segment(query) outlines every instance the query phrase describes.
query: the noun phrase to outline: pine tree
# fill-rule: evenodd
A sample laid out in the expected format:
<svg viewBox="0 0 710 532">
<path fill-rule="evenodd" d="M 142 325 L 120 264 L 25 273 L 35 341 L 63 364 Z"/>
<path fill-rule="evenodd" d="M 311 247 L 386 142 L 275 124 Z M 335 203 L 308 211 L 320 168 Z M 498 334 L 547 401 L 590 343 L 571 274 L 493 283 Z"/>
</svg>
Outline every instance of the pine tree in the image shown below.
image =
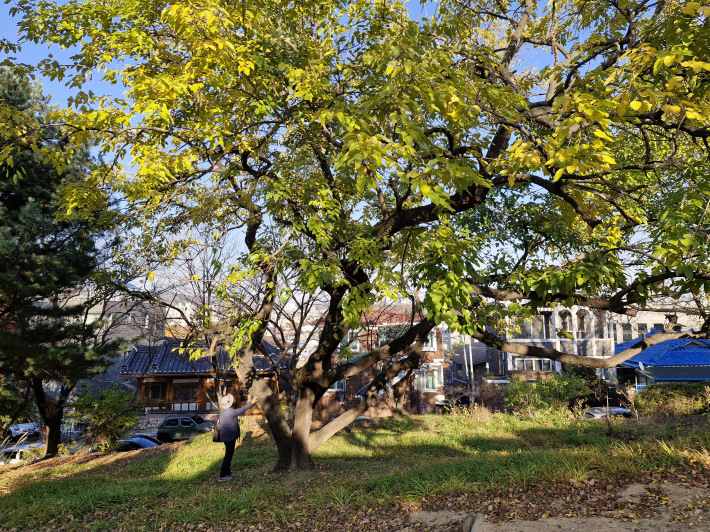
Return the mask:
<svg viewBox="0 0 710 532">
<path fill-rule="evenodd" d="M 86 324 L 87 303 L 71 303 L 79 287 L 90 280 L 101 260 L 101 252 L 97 244 L 101 236 L 99 220 L 90 216 L 72 220 L 60 216 L 61 190 L 69 183 L 74 182 L 87 172 L 91 163 L 88 147 L 70 150 L 53 128 L 43 126 L 51 109 L 48 98 L 42 95 L 41 87 L 16 77 L 7 71 L 0 71 L 0 104 L 15 123 L 17 135 L 0 137 L 0 150 L 12 145 L 16 152 L 13 159 L 0 167 L 0 375 L 31 388 L 40 414 L 46 427 L 45 456 L 56 455 L 61 438 L 61 427 L 65 403 L 78 381 L 104 370 L 107 356 L 115 352 L 118 346 L 113 343 L 98 344 L 92 340 L 100 323 Z M 36 154 L 37 146 L 51 146 L 57 150 L 65 150 L 66 168 L 59 169 Z"/>
</svg>

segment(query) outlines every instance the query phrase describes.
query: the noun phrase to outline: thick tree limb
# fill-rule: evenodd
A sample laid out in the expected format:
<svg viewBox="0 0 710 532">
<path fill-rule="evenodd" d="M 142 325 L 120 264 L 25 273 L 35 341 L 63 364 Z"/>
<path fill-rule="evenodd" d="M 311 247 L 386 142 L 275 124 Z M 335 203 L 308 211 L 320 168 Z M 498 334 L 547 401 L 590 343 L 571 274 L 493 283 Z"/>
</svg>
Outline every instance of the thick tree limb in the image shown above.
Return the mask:
<svg viewBox="0 0 710 532">
<path fill-rule="evenodd" d="M 644 350 L 663 341 L 682 338 L 707 338 L 707 334 L 687 331 L 676 333 L 657 333 L 639 340 L 638 343 L 618 354 L 608 358 L 599 358 L 576 355 L 542 347 L 532 346 L 520 343 L 510 343 L 488 332 L 478 332 L 473 335 L 474 338 L 491 347 L 514 354 L 539 358 L 545 358 L 567 364 L 579 365 L 596 368 L 611 368 L 639 354 Z"/>
<path fill-rule="evenodd" d="M 561 294 L 552 294 L 543 298 L 533 291 L 528 293 L 512 290 L 502 290 L 486 286 L 474 285 L 472 291 L 478 295 L 494 299 L 498 301 L 510 301 L 527 299 L 535 302 L 548 303 L 562 303 L 571 298 L 574 300 L 577 305 L 600 310 L 605 310 L 619 314 L 631 316 L 636 316 L 636 311 L 627 307 L 620 303 L 600 298 Z"/>
</svg>

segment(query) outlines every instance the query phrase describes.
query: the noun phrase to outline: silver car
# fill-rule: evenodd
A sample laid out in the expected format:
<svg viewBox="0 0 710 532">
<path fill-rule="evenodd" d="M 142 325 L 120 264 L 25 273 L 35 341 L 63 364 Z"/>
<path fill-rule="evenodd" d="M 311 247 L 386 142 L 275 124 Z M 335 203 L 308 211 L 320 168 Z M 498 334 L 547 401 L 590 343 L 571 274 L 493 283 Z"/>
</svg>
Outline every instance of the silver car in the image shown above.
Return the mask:
<svg viewBox="0 0 710 532">
<path fill-rule="evenodd" d="M 627 417 L 632 417 L 632 412 L 626 408 L 618 407 L 608 407 L 608 409 L 605 407 L 591 407 L 587 409 L 587 412 L 583 416 L 584 418 L 591 419 L 606 419 L 608 410 L 608 415 L 612 417 L 616 416 Z"/>
<path fill-rule="evenodd" d="M 43 444 L 39 443 L 34 444 L 30 444 L 22 446 L 5 448 L 0 453 L 0 465 L 10 465 L 20 463 L 27 460 L 29 455 L 36 451 L 34 449 L 43 448 Z"/>
<path fill-rule="evenodd" d="M 8 434 L 12 440 L 18 439 L 24 436 L 28 438 L 38 437 L 40 432 L 37 423 L 18 423 L 10 426 L 8 430 Z"/>
</svg>

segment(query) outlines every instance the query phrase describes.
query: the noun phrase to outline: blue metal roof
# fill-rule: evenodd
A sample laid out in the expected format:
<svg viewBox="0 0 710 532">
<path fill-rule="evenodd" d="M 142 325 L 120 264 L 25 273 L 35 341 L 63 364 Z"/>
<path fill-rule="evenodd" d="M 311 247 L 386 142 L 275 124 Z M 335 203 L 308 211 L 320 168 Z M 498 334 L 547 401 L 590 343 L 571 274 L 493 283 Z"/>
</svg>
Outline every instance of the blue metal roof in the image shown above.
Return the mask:
<svg viewBox="0 0 710 532">
<path fill-rule="evenodd" d="M 666 367 L 681 366 L 710 366 L 710 340 L 685 338 L 665 341 L 650 347 L 623 363 L 628 366 L 638 367 L 641 362 L 647 367 L 662 366 Z M 615 353 L 618 354 L 638 343 L 640 338 L 615 345 Z M 653 330 L 647 337 L 655 333 Z"/>
</svg>

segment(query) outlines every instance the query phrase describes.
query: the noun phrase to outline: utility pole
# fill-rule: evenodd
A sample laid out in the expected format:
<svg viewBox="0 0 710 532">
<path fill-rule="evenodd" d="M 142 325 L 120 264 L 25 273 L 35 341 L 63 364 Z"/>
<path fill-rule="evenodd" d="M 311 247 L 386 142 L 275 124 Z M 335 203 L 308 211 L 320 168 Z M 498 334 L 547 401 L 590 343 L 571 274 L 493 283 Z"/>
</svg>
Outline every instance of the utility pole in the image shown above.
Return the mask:
<svg viewBox="0 0 710 532">
<path fill-rule="evenodd" d="M 469 389 L 470 391 L 470 384 L 469 373 L 468 360 L 466 354 L 466 336 L 464 336 L 463 354 L 465 370 L 466 380 Z"/>
<path fill-rule="evenodd" d="M 469 405 L 472 399 L 472 370 L 473 372 L 472 363 L 472 337 L 467 335 L 468 337 L 466 343 L 468 347 L 468 356 L 466 353 L 466 346 L 464 346 L 464 357 L 469 357 L 467 361 L 467 380 L 469 403 Z"/>
</svg>

